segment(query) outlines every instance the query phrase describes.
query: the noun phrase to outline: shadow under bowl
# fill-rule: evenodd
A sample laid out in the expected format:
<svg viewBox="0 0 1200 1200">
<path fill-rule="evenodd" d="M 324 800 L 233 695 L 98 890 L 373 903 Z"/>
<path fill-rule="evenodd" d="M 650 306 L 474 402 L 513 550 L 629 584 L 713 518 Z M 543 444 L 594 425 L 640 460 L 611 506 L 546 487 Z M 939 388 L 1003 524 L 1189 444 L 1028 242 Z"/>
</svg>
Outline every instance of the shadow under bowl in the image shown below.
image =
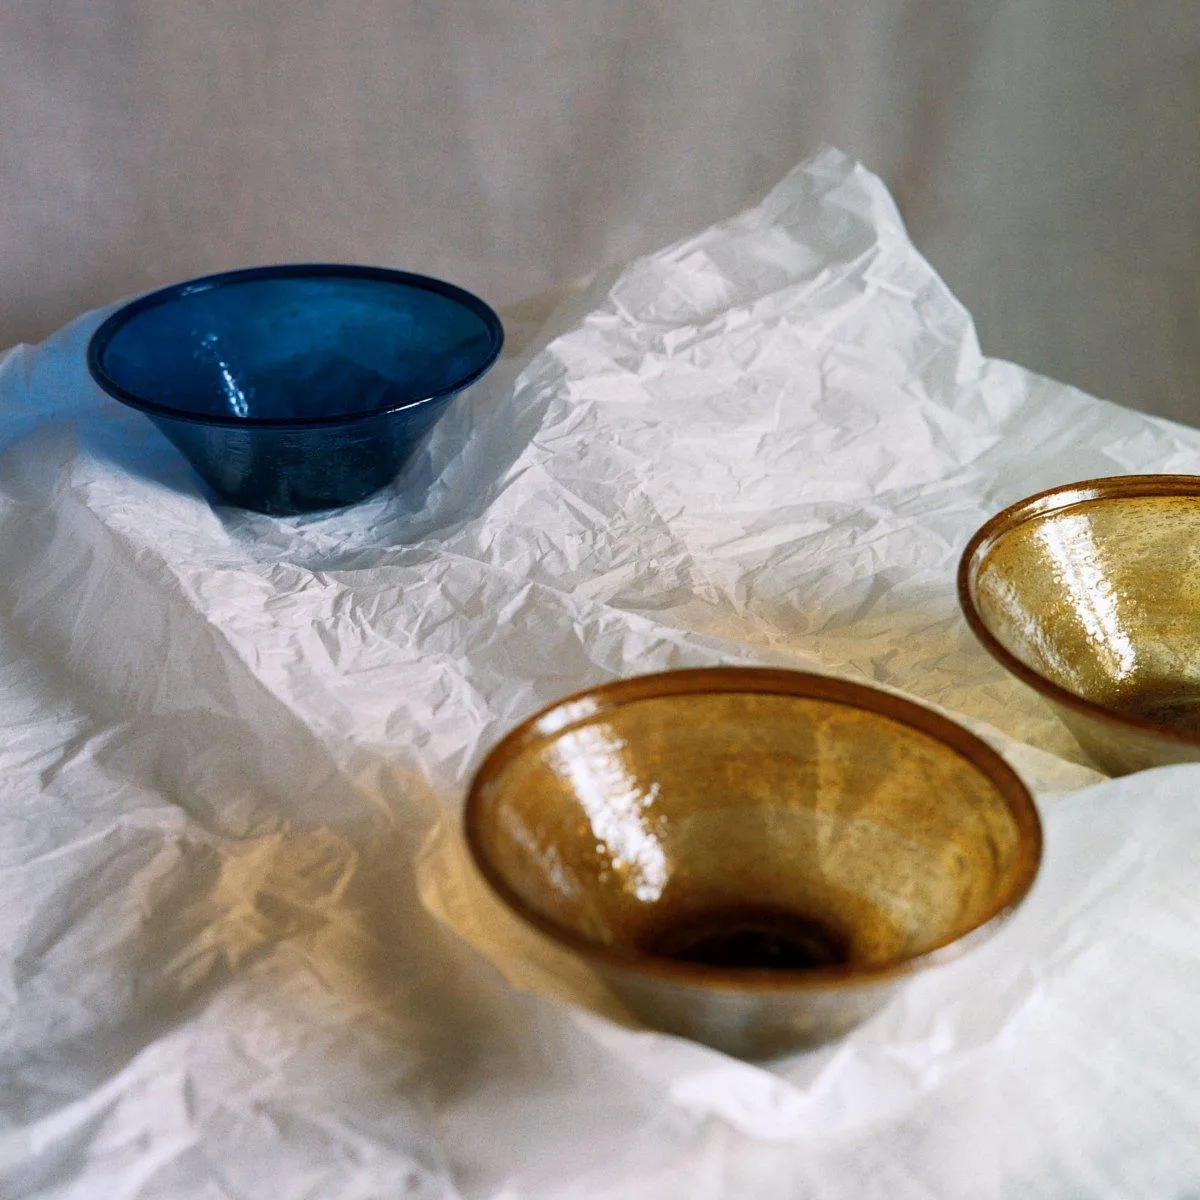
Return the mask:
<svg viewBox="0 0 1200 1200">
<path fill-rule="evenodd" d="M 525 721 L 490 752 L 471 784 L 465 810 L 466 837 L 475 863 L 501 900 L 521 918 L 589 963 L 647 1024 L 749 1058 L 766 1058 L 841 1035 L 882 1006 L 904 979 L 973 945 L 1021 902 L 1035 878 L 1041 855 L 1041 826 L 1027 789 L 997 754 L 964 729 L 923 707 L 863 685 L 800 672 L 723 667 L 652 675 L 610 684 L 567 698 Z"/>
<path fill-rule="evenodd" d="M 1022 500 L 993 517 L 973 536 L 960 561 L 958 584 L 961 608 L 982 645 L 1008 670 L 1049 700 L 1087 754 L 1104 770 L 1115 775 L 1164 764 L 1200 760 L 1200 476 L 1138 475 L 1091 480 L 1052 489 Z"/>
<path fill-rule="evenodd" d="M 196 279 L 147 294 L 122 307 L 99 326 L 88 346 L 88 369 L 103 391 L 148 416 L 222 500 L 277 516 L 352 505 L 388 484 L 421 443 L 456 394 L 482 376 L 499 356 L 504 335 L 497 315 L 476 296 L 440 280 L 382 268 L 329 264 L 300 264 L 247 269 Z"/>
</svg>

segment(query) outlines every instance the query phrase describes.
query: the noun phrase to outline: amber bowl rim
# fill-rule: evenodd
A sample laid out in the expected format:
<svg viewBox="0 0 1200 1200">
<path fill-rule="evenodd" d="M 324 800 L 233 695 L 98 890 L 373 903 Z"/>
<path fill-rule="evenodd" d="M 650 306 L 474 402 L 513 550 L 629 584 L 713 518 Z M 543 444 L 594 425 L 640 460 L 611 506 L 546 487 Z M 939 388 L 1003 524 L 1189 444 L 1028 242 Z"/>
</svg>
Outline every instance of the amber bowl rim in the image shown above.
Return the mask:
<svg viewBox="0 0 1200 1200">
<path fill-rule="evenodd" d="M 485 757 L 469 784 L 463 815 L 466 842 L 475 867 L 504 904 L 527 924 L 597 967 L 706 989 L 747 993 L 813 992 L 882 984 L 948 961 L 991 935 L 1025 900 L 1039 872 L 1043 847 L 1042 825 L 1032 796 L 1018 775 L 998 753 L 962 726 L 928 708 L 890 692 L 837 677 L 777 668 L 714 667 L 671 671 L 627 678 L 576 692 L 539 710 L 509 732 Z M 723 968 L 674 960 L 631 949 L 600 945 L 540 914 L 524 903 L 492 863 L 481 827 L 488 786 L 530 744 L 551 739 L 604 713 L 641 700 L 719 694 L 778 695 L 831 702 L 877 714 L 930 737 L 963 759 L 993 786 L 1018 826 L 1019 857 L 1012 886 L 970 928 L 915 955 L 875 965 L 846 965 L 805 969 Z"/>
<path fill-rule="evenodd" d="M 1200 475 L 1134 474 L 1091 479 L 1052 488 L 1033 494 L 1000 511 L 979 528 L 968 543 L 958 564 L 957 587 L 960 607 L 973 633 L 984 647 L 1005 669 L 1052 701 L 1068 709 L 1127 731 L 1137 731 L 1166 741 L 1200 748 L 1200 733 L 1192 733 L 1142 717 L 1124 713 L 1075 693 L 1051 680 L 1020 660 L 1000 642 L 987 625 L 975 604 L 973 589 L 981 563 L 1004 536 L 1031 520 L 1093 502 L 1152 497 L 1200 498 Z"/>
</svg>

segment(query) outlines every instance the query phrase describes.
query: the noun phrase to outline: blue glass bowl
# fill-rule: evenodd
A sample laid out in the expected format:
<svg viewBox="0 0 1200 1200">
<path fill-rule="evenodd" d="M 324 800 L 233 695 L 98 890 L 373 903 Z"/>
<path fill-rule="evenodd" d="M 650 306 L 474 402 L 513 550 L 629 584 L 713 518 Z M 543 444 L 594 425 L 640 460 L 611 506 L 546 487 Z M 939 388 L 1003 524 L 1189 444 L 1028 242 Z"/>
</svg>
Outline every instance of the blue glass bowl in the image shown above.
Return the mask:
<svg viewBox="0 0 1200 1200">
<path fill-rule="evenodd" d="M 233 271 L 182 283 L 140 297 L 103 321 L 87 348 L 89 373 L 108 394 L 148 416 L 222 499 L 242 507 L 277 515 L 317 511 L 356 503 L 390 482 L 459 392 L 478 379 L 494 364 L 503 344 L 503 329 L 494 311 L 472 294 L 445 282 L 405 272 L 347 265 L 287 265 Z"/>
</svg>

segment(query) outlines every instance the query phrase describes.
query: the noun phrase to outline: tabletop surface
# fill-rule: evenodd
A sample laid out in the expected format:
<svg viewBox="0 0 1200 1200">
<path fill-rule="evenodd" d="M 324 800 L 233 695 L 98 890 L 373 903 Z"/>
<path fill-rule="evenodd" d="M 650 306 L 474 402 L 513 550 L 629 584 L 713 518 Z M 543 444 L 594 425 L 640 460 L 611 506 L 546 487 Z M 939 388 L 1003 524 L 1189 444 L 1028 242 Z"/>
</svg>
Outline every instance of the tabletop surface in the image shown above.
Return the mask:
<svg viewBox="0 0 1200 1200">
<path fill-rule="evenodd" d="M 1018 497 L 1071 480 L 1140 471 L 1200 473 L 1200 432 L 1116 407 L 980 354 L 969 316 L 914 249 L 882 184 L 834 150 L 803 163 L 756 208 L 596 281 L 457 403 L 395 485 L 352 510 L 281 520 L 214 505 L 182 460 L 142 417 L 106 400 L 87 379 L 83 354 L 98 313 L 0 361 L 0 714 L 0 1196 L 77 1198 L 676 1197 L 1196 1196 L 1200 1190 L 1200 914 L 1193 890 L 1200 766 L 1104 781 L 1043 703 L 977 646 L 956 607 L 953 570 L 972 531 Z M 1043 875 L 1020 915 L 989 945 L 909 985 L 889 1007 L 840 1043 L 763 1067 L 640 1028 L 596 979 L 501 913 L 468 867 L 458 821 L 465 784 L 488 747 L 535 708 L 591 684 L 661 669 L 720 663 L 793 666 L 891 687 L 949 713 L 993 742 L 1035 789 L 1048 833 Z"/>
</svg>

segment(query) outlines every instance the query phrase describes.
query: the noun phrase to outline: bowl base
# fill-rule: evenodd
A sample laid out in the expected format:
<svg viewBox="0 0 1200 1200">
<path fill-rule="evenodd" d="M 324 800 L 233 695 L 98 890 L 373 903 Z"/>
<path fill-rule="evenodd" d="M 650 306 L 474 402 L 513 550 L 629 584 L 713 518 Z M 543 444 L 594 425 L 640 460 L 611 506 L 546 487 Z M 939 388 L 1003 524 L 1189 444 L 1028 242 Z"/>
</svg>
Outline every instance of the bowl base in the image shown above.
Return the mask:
<svg viewBox="0 0 1200 1200">
<path fill-rule="evenodd" d="M 647 953 L 680 961 L 735 968 L 796 970 L 834 966 L 849 962 L 849 944 L 842 934 L 819 919 L 795 913 L 747 906 L 707 913 L 670 924 L 644 940 L 642 948 Z"/>
<path fill-rule="evenodd" d="M 1118 692 L 1113 703 L 1114 707 L 1125 714 L 1140 717 L 1190 733 L 1200 733 L 1200 686 L 1194 683 L 1168 679 L 1160 681 L 1150 681 L 1124 692 Z"/>
</svg>

